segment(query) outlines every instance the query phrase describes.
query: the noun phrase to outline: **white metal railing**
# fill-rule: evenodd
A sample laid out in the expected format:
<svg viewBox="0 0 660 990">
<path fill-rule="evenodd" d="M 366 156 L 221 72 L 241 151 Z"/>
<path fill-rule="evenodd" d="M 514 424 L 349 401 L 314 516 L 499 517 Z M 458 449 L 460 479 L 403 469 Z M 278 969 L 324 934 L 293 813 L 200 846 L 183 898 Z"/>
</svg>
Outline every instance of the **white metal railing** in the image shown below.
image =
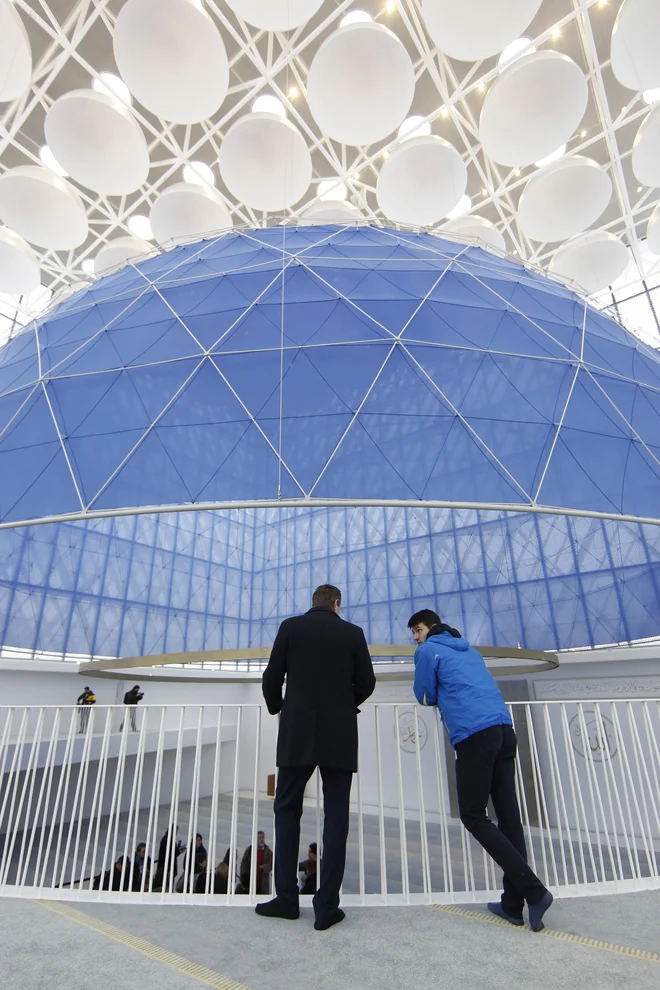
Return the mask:
<svg viewBox="0 0 660 990">
<path fill-rule="evenodd" d="M 272 797 L 268 796 L 269 775 L 275 774 L 276 722 L 261 705 L 138 706 L 134 731 L 126 706 L 0 708 L 0 893 L 6 896 L 169 903 L 253 904 L 270 891 L 270 877 L 258 884 L 256 856 L 246 872 L 243 850 L 256 847 L 257 830 L 264 829 L 268 846 L 273 846 Z M 660 887 L 660 700 L 558 701 L 510 704 L 519 739 L 517 785 L 530 862 L 543 881 L 558 894 L 568 895 Z M 349 905 L 471 902 L 492 895 L 500 883 L 499 871 L 460 824 L 455 798 L 453 758 L 434 709 L 393 703 L 364 705 L 360 719 L 359 772 L 354 780 L 343 901 Z M 308 785 L 301 827 L 301 860 L 313 840 L 321 850 L 322 816 L 321 792 L 317 774 Z M 206 866 L 201 869 L 192 852 L 199 831 L 206 849 Z M 145 869 L 139 871 L 134 854 L 139 843 L 146 843 Z M 227 854 L 227 882 L 214 870 Z"/>
</svg>

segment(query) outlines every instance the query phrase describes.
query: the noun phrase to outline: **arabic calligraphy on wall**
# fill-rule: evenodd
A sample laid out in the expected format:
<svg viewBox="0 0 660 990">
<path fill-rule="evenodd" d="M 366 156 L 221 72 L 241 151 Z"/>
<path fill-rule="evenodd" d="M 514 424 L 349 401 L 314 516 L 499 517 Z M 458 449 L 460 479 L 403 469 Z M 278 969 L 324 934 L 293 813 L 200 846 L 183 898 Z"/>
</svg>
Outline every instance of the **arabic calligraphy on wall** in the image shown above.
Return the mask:
<svg viewBox="0 0 660 990">
<path fill-rule="evenodd" d="M 422 716 L 418 713 L 415 719 L 415 710 L 411 709 L 400 712 L 398 719 L 398 724 L 399 744 L 403 752 L 410 753 L 415 753 L 419 745 L 419 752 L 425 747 L 428 740 L 428 728 Z M 395 723 L 394 730 L 395 737 L 397 732 L 397 727 Z"/>
<path fill-rule="evenodd" d="M 617 753 L 616 733 L 612 721 L 602 714 L 598 715 L 592 710 L 584 710 L 582 719 L 578 713 L 570 721 L 569 726 L 570 736 L 573 747 L 578 754 L 585 759 L 590 759 L 596 762 L 606 762 L 613 759 Z"/>
</svg>

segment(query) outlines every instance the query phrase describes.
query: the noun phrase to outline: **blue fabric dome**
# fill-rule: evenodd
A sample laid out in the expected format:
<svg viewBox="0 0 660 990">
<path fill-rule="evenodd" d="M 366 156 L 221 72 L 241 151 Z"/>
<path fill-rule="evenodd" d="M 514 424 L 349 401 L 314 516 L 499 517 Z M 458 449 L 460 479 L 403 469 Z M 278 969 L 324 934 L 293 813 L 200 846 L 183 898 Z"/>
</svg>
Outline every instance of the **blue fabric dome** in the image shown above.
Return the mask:
<svg viewBox="0 0 660 990">
<path fill-rule="evenodd" d="M 487 251 L 424 234 L 377 228 L 283 227 L 234 233 L 176 249 L 103 278 L 65 301 L 0 351 L 0 522 L 4 523 L 132 508 L 252 502 L 357 500 L 525 508 L 545 507 L 656 519 L 660 514 L 660 356 L 565 286 Z"/>
</svg>

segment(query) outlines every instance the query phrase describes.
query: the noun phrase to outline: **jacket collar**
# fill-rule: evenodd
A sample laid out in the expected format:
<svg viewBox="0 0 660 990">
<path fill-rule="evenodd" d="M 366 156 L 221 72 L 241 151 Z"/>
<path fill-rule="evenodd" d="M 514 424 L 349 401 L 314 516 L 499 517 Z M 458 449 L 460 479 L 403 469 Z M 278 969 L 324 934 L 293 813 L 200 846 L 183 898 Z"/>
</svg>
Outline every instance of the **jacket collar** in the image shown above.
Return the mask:
<svg viewBox="0 0 660 990">
<path fill-rule="evenodd" d="M 316 612 L 324 612 L 329 613 L 339 618 L 341 617 L 332 609 L 326 606 L 313 606 L 308 610 L 308 614 Z"/>
</svg>

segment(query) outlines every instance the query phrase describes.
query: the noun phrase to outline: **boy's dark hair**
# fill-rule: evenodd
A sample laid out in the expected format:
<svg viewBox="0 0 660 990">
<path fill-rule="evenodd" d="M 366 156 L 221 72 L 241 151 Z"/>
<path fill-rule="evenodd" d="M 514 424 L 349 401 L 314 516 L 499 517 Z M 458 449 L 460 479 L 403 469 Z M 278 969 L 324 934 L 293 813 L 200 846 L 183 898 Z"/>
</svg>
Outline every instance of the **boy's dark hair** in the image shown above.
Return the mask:
<svg viewBox="0 0 660 990">
<path fill-rule="evenodd" d="M 449 632 L 453 638 L 461 638 L 460 632 L 454 628 L 441 621 L 437 613 L 429 609 L 423 609 L 413 614 L 408 623 L 408 628 L 412 629 L 419 624 L 423 624 L 429 629 L 437 628 L 438 632 Z"/>
<path fill-rule="evenodd" d="M 329 584 L 325 584 L 318 587 L 314 592 L 312 598 L 312 607 L 326 607 L 332 609 L 336 600 L 341 603 L 341 591 L 336 587 Z"/>
<path fill-rule="evenodd" d="M 315 854 L 317 854 L 317 843 L 312 841 L 309 845 L 309 849 Z"/>
<path fill-rule="evenodd" d="M 415 625 L 422 624 L 430 628 L 440 624 L 441 621 L 439 615 L 435 612 L 429 609 L 422 609 L 411 616 L 408 623 L 408 628 L 412 629 Z"/>
</svg>

